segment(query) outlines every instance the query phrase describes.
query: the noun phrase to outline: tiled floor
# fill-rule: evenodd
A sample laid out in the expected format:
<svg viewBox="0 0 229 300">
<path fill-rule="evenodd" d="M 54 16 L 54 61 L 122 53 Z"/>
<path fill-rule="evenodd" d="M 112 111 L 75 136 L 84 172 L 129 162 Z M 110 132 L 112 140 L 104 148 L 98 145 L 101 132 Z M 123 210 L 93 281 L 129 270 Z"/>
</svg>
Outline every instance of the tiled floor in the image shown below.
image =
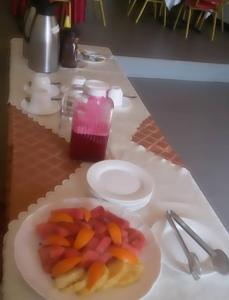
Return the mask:
<svg viewBox="0 0 229 300">
<path fill-rule="evenodd" d="M 170 12 L 168 19 L 168 25 L 165 29 L 159 20 L 154 21 L 152 6 L 148 4 L 142 17 L 137 25 L 133 24 L 140 7 L 138 7 L 133 11 L 133 15 L 129 18 L 126 16 L 128 0 L 104 0 L 107 17 L 107 26 L 105 29 L 99 17 L 99 11 L 89 7 L 87 17 L 87 22 L 79 26 L 81 34 L 80 37 L 82 43 L 98 44 L 110 47 L 115 55 L 129 56 L 170 59 L 219 63 L 229 63 L 229 30 L 226 29 L 224 33 L 221 32 L 219 25 L 217 28 L 215 41 L 211 43 L 210 38 L 211 22 L 205 22 L 202 34 L 192 29 L 191 28 L 188 40 L 184 40 L 184 24 L 181 24 L 174 32 L 171 28 L 174 22 L 174 19 L 177 13 L 177 7 Z M 143 3 L 140 0 L 138 2 Z"/>
<path fill-rule="evenodd" d="M 201 189 L 229 232 L 229 220 L 228 216 L 229 206 L 228 195 L 229 161 L 228 157 L 229 149 L 229 124 L 228 120 L 229 104 L 228 98 L 229 94 L 229 84 L 218 83 L 192 82 L 171 80 L 147 79 L 132 78 L 131 81 L 140 95 L 148 109 L 172 147 L 179 153 L 184 164 L 191 172 Z"/>
</svg>

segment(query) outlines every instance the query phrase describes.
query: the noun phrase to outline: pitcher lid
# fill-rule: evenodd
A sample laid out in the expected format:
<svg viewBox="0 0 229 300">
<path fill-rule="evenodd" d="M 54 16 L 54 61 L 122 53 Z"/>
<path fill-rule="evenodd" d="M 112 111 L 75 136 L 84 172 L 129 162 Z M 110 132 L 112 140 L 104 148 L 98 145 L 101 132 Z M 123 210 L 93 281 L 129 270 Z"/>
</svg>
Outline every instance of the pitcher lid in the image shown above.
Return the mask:
<svg viewBox="0 0 229 300">
<path fill-rule="evenodd" d="M 86 94 L 91 95 L 89 96 L 102 97 L 106 97 L 107 92 L 109 88 L 109 84 L 103 81 L 95 80 L 87 80 L 85 84 L 85 90 Z"/>
</svg>

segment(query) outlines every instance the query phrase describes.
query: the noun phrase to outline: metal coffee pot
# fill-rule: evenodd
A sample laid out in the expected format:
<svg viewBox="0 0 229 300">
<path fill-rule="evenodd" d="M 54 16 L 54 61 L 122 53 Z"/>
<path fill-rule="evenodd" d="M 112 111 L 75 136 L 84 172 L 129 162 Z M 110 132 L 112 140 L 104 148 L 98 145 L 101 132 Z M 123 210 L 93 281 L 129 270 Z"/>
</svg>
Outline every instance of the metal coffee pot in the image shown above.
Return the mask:
<svg viewBox="0 0 229 300">
<path fill-rule="evenodd" d="M 58 69 L 59 55 L 60 44 L 59 37 L 59 32 L 60 30 L 54 14 L 55 12 L 55 3 L 50 3 L 49 0 L 34 0 L 34 4 L 36 8 L 37 14 L 34 21 L 31 31 L 30 35 L 28 51 L 28 66 L 36 72 L 43 73 L 49 73 L 54 72 Z"/>
</svg>

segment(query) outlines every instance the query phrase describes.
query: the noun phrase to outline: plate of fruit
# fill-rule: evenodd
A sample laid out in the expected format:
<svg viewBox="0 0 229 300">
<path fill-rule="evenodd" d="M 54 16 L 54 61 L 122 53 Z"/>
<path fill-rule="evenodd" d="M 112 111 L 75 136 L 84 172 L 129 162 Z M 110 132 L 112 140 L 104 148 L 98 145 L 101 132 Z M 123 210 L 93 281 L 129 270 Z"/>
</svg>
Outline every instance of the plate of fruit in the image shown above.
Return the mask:
<svg viewBox="0 0 229 300">
<path fill-rule="evenodd" d="M 20 273 L 29 286 L 46 299 L 53 300 L 78 300 L 83 298 L 97 300 L 114 299 L 139 299 L 149 292 L 159 276 L 161 265 L 161 256 L 160 249 L 149 227 L 141 220 L 140 216 L 126 209 L 91 198 L 75 198 L 58 201 L 42 206 L 24 220 L 19 229 L 16 236 L 14 246 L 15 262 Z"/>
</svg>

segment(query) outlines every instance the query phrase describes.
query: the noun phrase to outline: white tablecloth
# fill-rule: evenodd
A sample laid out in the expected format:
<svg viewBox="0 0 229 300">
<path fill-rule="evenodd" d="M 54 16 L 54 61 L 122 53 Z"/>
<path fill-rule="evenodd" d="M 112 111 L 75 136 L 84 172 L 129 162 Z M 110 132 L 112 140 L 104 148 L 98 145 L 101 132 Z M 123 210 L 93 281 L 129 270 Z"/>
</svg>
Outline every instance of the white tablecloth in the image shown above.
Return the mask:
<svg viewBox="0 0 229 300">
<path fill-rule="evenodd" d="M 163 159 L 149 152 L 146 152 L 144 148 L 133 143 L 127 142 L 118 145 L 112 145 L 113 155 L 117 158 L 127 160 L 138 164 L 151 174 L 155 182 L 156 189 L 156 193 L 149 205 L 138 212 L 149 226 L 152 226 L 152 230 L 157 227 L 157 221 L 165 219 L 165 213 L 166 209 L 171 208 L 175 210 L 181 215 L 195 220 L 208 226 L 214 232 L 216 236 L 224 241 L 225 248 L 228 254 L 229 244 L 229 236 L 205 198 L 194 181 L 190 173 L 185 169 L 174 165 Z M 31 205 L 26 212 L 20 214 L 19 219 L 10 223 L 9 230 L 5 240 L 4 253 L 4 269 L 3 292 L 4 300 L 12 300 L 16 299 L 21 300 L 42 300 L 42 298 L 31 289 L 23 280 L 16 268 L 14 260 L 14 238 L 21 223 L 28 215 L 36 210 L 41 205 L 66 198 L 90 196 L 85 179 L 89 164 L 84 164 L 73 174 L 53 191 L 48 192 L 45 198 L 39 199 L 37 204 Z M 215 273 L 203 277 L 197 282 L 188 274 L 173 270 L 168 267 L 163 262 L 160 277 L 150 292 L 144 299 L 165 300 L 204 300 L 202 299 L 215 300 L 217 299 L 224 300 L 228 299 L 229 289 L 229 276 L 225 276 Z"/>
<path fill-rule="evenodd" d="M 148 115 L 147 111 L 141 101 L 137 98 L 132 113 L 128 112 L 122 116 L 122 121 L 119 125 L 120 117 L 118 111 L 113 124 L 113 133 L 110 143 L 111 155 L 115 158 L 131 161 L 143 167 L 153 178 L 155 182 L 155 193 L 150 203 L 139 212 L 143 219 L 153 230 L 160 242 L 161 235 L 156 222 L 165 222 L 165 211 L 170 208 L 175 209 L 182 217 L 187 217 L 205 225 L 223 242 L 225 251 L 229 254 L 229 235 L 214 212 L 188 171 L 165 160 L 147 151 L 141 146 L 136 145 L 128 140 L 143 118 Z M 41 300 L 40 296 L 33 291 L 23 280 L 16 268 L 14 260 L 14 239 L 20 225 L 27 216 L 43 204 L 63 199 L 90 195 L 87 186 L 85 178 L 89 164 L 84 164 L 66 180 L 52 191 L 48 192 L 45 198 L 39 199 L 37 203 L 30 206 L 27 211 L 20 214 L 17 220 L 13 221 L 9 224 L 9 230 L 5 238 L 3 258 L 4 263 L 3 292 L 3 300 Z M 225 276 L 215 273 L 203 277 L 197 282 L 188 274 L 169 268 L 166 264 L 166 257 L 164 257 L 160 276 L 150 293 L 143 299 L 168 300 L 175 300 L 179 299 L 186 300 L 203 300 L 228 299 L 229 291 L 229 276 Z M 30 79 L 31 71 L 26 68 L 25 61 L 20 57 L 21 45 L 21 40 L 15 39 L 12 42 L 11 70 L 10 75 L 10 103 L 19 107 L 23 92 L 22 87 L 25 82 Z M 86 69 L 83 74 L 92 74 L 97 78 L 101 75 L 104 79 L 119 80 L 123 88 L 130 88 L 129 92 L 135 92 L 129 82 L 121 73 L 110 70 L 97 72 Z M 43 125 L 56 131 L 56 118 L 33 117 L 33 119 Z M 61 79 L 61 70 L 53 76 Z M 135 112 L 136 108 L 140 112 Z"/>
<path fill-rule="evenodd" d="M 113 85 L 121 87 L 125 95 L 135 95 L 138 97 L 130 100 L 129 101 L 129 106 L 123 109 L 114 110 L 112 126 L 112 135 L 115 136 L 121 132 L 129 140 L 134 133 L 139 125 L 149 114 L 133 87 L 125 75 L 124 75 L 115 59 L 109 59 L 102 63 L 94 64 L 88 63 L 83 69 L 68 69 L 60 68 L 57 72 L 50 75 L 51 80 L 61 82 L 61 84 L 70 84 L 72 78 L 76 75 L 82 75 L 88 79 L 94 79 L 106 81 L 111 86 Z M 31 80 L 35 73 L 27 67 L 27 60 L 22 55 L 22 39 L 18 38 L 11 39 L 11 54 L 10 77 L 10 89 L 9 102 L 21 110 L 21 101 L 26 95 L 23 88 L 26 83 Z M 55 133 L 66 138 L 67 141 L 69 138 L 69 130 L 59 129 L 59 112 L 50 116 L 42 116 L 28 115 L 34 120 L 46 128 L 51 129 Z M 112 57 L 111 51 L 107 48 L 84 45 L 79 46 L 83 48 L 97 51 L 107 57 Z"/>
</svg>

